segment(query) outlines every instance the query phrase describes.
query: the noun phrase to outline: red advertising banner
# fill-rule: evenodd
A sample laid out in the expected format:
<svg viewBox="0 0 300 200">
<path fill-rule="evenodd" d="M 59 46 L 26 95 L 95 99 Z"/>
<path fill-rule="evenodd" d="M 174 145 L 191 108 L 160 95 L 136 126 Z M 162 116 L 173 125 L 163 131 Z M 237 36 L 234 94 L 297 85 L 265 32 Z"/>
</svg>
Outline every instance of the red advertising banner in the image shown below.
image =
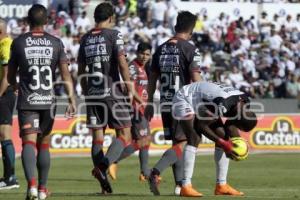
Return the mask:
<svg viewBox="0 0 300 200">
<path fill-rule="evenodd" d="M 285 150 L 294 151 L 300 151 L 300 114 L 294 115 L 265 115 L 260 117 L 256 128 L 249 133 L 241 133 L 242 137 L 248 140 L 251 151 L 287 151 Z M 51 152 L 55 154 L 76 154 L 89 153 L 92 145 L 92 137 L 89 133 L 89 129 L 86 128 L 85 117 L 81 117 L 68 120 L 61 116 L 57 116 L 55 121 L 52 133 L 51 142 Z M 163 130 L 160 117 L 156 117 L 151 122 L 150 127 L 151 125 L 152 142 L 150 148 L 150 153 L 160 152 L 170 147 L 171 141 L 164 140 L 163 135 Z M 21 141 L 18 134 L 18 122 L 17 117 L 14 117 L 13 134 L 13 139 L 17 154 L 20 154 L 21 150 Z M 114 130 L 110 129 L 107 129 L 104 139 L 104 148 L 107 148 L 111 143 L 115 134 Z M 212 151 L 214 144 L 206 138 L 203 138 L 202 144 L 200 144 L 199 149 L 203 151 Z"/>
</svg>

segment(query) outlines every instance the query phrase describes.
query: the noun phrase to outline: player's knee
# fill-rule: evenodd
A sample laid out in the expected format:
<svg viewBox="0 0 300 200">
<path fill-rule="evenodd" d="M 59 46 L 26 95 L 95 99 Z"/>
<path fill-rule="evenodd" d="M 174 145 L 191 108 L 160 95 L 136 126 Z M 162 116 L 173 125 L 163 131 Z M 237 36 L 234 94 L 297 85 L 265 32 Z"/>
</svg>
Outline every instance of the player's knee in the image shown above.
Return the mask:
<svg viewBox="0 0 300 200">
<path fill-rule="evenodd" d="M 11 126 L 9 125 L 1 125 L 0 128 L 0 139 L 1 141 L 6 140 L 10 140 L 11 138 Z"/>
<path fill-rule="evenodd" d="M 0 133 L 0 141 L 8 140 L 12 139 L 11 138 L 10 134 L 8 134 L 4 132 L 2 133 Z"/>
<path fill-rule="evenodd" d="M 93 140 L 103 140 L 103 130 L 101 129 L 90 129 L 91 132 L 93 137 Z"/>
<path fill-rule="evenodd" d="M 132 139 L 131 134 L 124 134 L 121 132 L 120 134 L 120 132 L 116 134 L 119 136 L 116 136 L 127 144 L 131 143 L 132 141 Z"/>
<path fill-rule="evenodd" d="M 43 136 L 40 140 L 39 143 L 44 144 L 49 144 L 51 139 L 51 136 L 49 135 L 45 135 L 47 136 Z"/>
<path fill-rule="evenodd" d="M 151 135 L 148 135 L 144 137 L 144 140 L 147 145 L 149 145 L 151 143 L 152 139 Z"/>
<path fill-rule="evenodd" d="M 151 143 L 151 138 L 145 138 L 144 143 L 143 141 L 143 146 L 146 147 L 150 145 Z"/>
<path fill-rule="evenodd" d="M 37 134 L 27 134 L 23 136 L 22 137 L 22 141 L 25 142 L 32 142 L 36 143 L 37 139 Z"/>
<path fill-rule="evenodd" d="M 11 140 L 12 139 L 11 134 L 12 133 L 4 133 L 3 136 L 3 140 Z"/>
<path fill-rule="evenodd" d="M 126 140 L 132 141 L 131 140 L 131 129 L 129 128 L 124 128 L 120 129 L 117 129 L 116 132 L 119 138 L 119 136 L 120 136 L 124 138 Z"/>
</svg>

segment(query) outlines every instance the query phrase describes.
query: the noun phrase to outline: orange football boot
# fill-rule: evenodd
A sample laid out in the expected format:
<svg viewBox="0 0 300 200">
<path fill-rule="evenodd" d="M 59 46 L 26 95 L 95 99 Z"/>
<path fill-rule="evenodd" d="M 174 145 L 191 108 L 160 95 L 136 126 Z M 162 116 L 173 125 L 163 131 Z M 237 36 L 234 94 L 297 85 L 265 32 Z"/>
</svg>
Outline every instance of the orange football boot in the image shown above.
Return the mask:
<svg viewBox="0 0 300 200">
<path fill-rule="evenodd" d="M 144 175 L 142 172 L 139 176 L 139 181 L 143 182 L 147 181 L 149 177 Z M 159 177 L 158 175 L 157 180 L 161 182 L 162 181 L 162 177 L 160 175 Z"/>
<path fill-rule="evenodd" d="M 116 180 L 117 178 L 117 165 L 118 164 L 114 163 L 110 165 L 108 169 L 108 172 L 109 176 L 113 179 L 111 180 Z"/>
<path fill-rule="evenodd" d="M 237 190 L 232 187 L 228 184 L 216 184 L 215 193 L 215 195 L 226 195 L 239 196 L 243 196 L 244 194 L 244 193 Z"/>
<path fill-rule="evenodd" d="M 203 195 L 203 194 L 197 191 L 193 188 L 191 184 L 187 185 L 181 187 L 180 196 L 189 197 L 202 197 Z"/>
<path fill-rule="evenodd" d="M 145 176 L 141 173 L 139 176 L 139 181 L 144 182 L 147 180 L 147 177 Z"/>
</svg>

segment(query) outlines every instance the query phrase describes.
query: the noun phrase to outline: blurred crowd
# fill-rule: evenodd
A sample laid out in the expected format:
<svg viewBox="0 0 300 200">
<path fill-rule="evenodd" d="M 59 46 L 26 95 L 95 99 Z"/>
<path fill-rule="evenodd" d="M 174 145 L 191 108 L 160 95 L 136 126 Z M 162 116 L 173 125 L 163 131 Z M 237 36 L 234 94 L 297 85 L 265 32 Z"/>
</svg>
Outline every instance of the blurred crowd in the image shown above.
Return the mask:
<svg viewBox="0 0 300 200">
<path fill-rule="evenodd" d="M 300 3 L 300 0 L 181 0 L 184 1 L 188 1 L 205 2 L 232 2 L 247 3 L 251 2 L 252 3 Z"/>
<path fill-rule="evenodd" d="M 257 20 L 253 15 L 248 19 L 240 18 L 236 20 L 231 19 L 226 13 L 220 13 L 217 18 L 211 19 L 204 15 L 198 14 L 198 20 L 195 28 L 192 42 L 199 48 L 202 53 L 201 68 L 203 79 L 213 81 L 218 81 L 229 84 L 247 93 L 254 98 L 299 98 L 300 90 L 300 10 L 297 16 L 287 15 L 283 17 L 278 15 L 269 16 L 267 12 L 262 12 Z M 151 43 L 154 51 L 156 47 L 164 42 L 173 35 L 173 27 L 176 21 L 177 12 L 181 9 L 176 6 L 177 0 L 112 0 L 115 6 L 116 28 L 123 34 L 126 45 L 129 62 L 134 58 L 137 44 L 142 41 Z M 93 20 L 88 17 L 84 7 L 79 15 L 74 13 L 70 3 L 68 7 L 59 6 L 58 8 L 49 10 L 49 23 L 46 28 L 48 32 L 62 39 L 71 61 L 70 67 L 74 80 L 77 93 L 80 97 L 81 89 L 77 81 L 77 64 L 76 60 L 81 36 L 94 26 Z M 8 31 L 14 37 L 29 30 L 25 19 L 8 21 Z M 57 87 L 57 94 L 63 94 L 63 88 Z"/>
</svg>

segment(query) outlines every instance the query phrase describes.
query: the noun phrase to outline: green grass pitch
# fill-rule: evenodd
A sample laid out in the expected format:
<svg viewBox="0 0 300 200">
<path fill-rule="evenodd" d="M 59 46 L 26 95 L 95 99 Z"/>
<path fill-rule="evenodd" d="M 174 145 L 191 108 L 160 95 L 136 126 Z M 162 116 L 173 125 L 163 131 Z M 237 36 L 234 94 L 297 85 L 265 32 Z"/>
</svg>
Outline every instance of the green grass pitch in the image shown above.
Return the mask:
<svg viewBox="0 0 300 200">
<path fill-rule="evenodd" d="M 201 155 L 197 157 L 197 161 L 194 173 L 193 183 L 195 187 L 205 195 L 200 199 L 207 200 L 215 199 L 218 200 L 240 199 L 251 200 L 257 199 L 266 200 L 272 200 L 285 199 L 287 200 L 300 199 L 300 157 L 298 153 L 291 154 L 264 154 L 250 155 L 246 161 L 238 162 L 232 161 L 229 174 L 229 183 L 244 192 L 246 197 L 213 196 L 215 173 L 213 155 Z M 182 199 L 172 195 L 174 186 L 171 168 L 170 168 L 162 174 L 163 180 L 160 186 L 161 196 L 156 198 L 149 191 L 147 183 L 142 183 L 138 181 L 139 169 L 138 158 L 134 156 L 119 163 L 118 178 L 116 181 L 111 181 L 114 192 L 113 195 L 102 196 L 98 194 L 99 190 L 99 184 L 90 174 L 92 166 L 91 161 L 88 157 L 64 158 L 53 158 L 48 185 L 52 194 L 49 199 L 54 200 L 88 200 L 101 199 L 118 200 L 133 199 L 140 200 L 160 199 L 164 200 L 171 199 Z M 0 191 L 0 199 L 5 200 L 10 199 L 14 200 L 25 199 L 26 186 L 20 160 L 21 159 L 17 159 L 17 174 L 21 185 L 20 189 L 8 191 Z M 159 157 L 151 157 L 150 162 L 150 167 L 156 162 Z"/>
</svg>

